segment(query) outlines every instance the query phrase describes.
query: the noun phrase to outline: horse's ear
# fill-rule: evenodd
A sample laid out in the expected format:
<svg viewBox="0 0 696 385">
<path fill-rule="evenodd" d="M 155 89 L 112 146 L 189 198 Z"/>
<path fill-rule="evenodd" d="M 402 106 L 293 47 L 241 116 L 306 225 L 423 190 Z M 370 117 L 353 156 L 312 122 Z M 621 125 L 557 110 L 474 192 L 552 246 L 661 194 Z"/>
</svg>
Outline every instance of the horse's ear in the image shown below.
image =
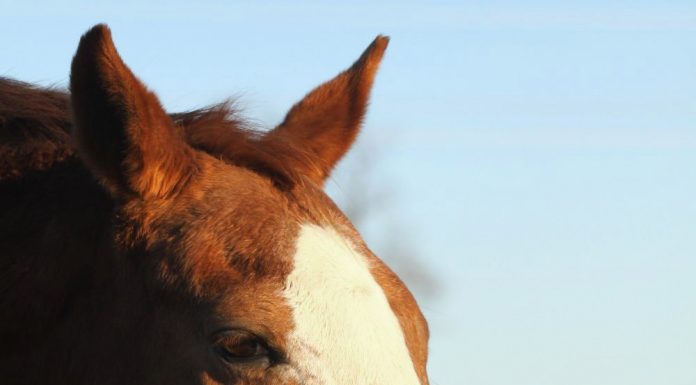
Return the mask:
<svg viewBox="0 0 696 385">
<path fill-rule="evenodd" d="M 280 137 L 291 142 L 294 146 L 303 151 L 311 158 L 313 165 L 303 164 L 297 165 L 299 172 L 322 184 L 338 161 L 342 158 L 354 141 L 360 128 L 367 106 L 370 92 L 375 75 L 389 41 L 388 37 L 378 36 L 351 67 L 331 80 L 319 86 L 308 94 L 289 111 L 282 123 L 267 135 L 274 137 Z"/>
<path fill-rule="evenodd" d="M 70 81 L 71 98 L 74 120 L 74 136 L 81 156 L 92 171 L 114 195 L 120 198 L 139 196 L 144 198 L 168 196 L 181 188 L 195 171 L 194 152 L 183 140 L 179 131 L 161 106 L 156 96 L 147 90 L 122 61 L 112 41 L 110 30 L 104 25 L 97 25 L 83 36 L 72 62 Z"/>
</svg>

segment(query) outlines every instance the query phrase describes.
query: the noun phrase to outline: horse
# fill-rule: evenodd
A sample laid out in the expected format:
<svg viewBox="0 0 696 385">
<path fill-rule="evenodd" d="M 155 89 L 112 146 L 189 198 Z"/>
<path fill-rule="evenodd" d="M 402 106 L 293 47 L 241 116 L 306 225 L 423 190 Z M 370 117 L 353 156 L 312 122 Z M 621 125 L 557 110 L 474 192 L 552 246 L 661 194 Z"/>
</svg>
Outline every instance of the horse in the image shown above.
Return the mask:
<svg viewBox="0 0 696 385">
<path fill-rule="evenodd" d="M 376 72 L 388 43 L 388 37 L 378 36 L 351 67 L 311 91 L 290 109 L 281 124 L 267 131 L 253 129 L 229 103 L 181 113 L 166 113 L 156 97 L 120 58 L 107 25 L 96 25 L 82 36 L 71 64 L 69 90 L 45 88 L 5 78 L 0 80 L 0 380 L 3 384 L 182 384 L 427 385 L 428 325 L 415 300 L 400 278 L 372 253 L 352 224 L 323 191 L 323 184 L 354 141 L 360 129 Z"/>
</svg>

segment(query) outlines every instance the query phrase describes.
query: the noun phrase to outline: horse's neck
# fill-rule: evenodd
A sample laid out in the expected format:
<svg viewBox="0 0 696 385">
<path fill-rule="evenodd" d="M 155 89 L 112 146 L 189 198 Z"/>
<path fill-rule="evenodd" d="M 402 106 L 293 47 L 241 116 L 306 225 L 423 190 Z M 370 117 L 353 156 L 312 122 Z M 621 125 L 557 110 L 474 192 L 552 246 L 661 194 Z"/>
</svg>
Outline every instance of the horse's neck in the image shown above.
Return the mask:
<svg viewBox="0 0 696 385">
<path fill-rule="evenodd" d="M 28 348 L 36 340 L 40 340 L 72 313 L 75 303 L 89 291 L 94 275 L 98 273 L 100 239 L 109 227 L 110 201 L 75 158 L 57 165 L 46 171 L 29 173 L 18 179 L 0 181 L 0 306 L 3 312 L 0 322 L 0 340 L 5 347 L 13 346 L 17 349 Z"/>
</svg>

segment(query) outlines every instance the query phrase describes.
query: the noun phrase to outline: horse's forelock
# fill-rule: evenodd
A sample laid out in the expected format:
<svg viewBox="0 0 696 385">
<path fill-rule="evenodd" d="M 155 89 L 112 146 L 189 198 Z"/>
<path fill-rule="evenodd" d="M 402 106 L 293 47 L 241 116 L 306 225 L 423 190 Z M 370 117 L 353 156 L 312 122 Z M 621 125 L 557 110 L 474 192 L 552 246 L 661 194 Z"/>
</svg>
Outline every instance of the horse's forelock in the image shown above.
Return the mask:
<svg viewBox="0 0 696 385">
<path fill-rule="evenodd" d="M 233 101 L 228 101 L 209 107 L 171 115 L 175 122 L 183 128 L 187 141 L 191 146 L 229 163 L 244 167 L 271 178 L 277 186 L 283 189 L 289 189 L 304 178 L 297 170 L 315 167 L 310 154 L 282 137 L 267 135 L 265 131 L 259 130 L 242 118 Z"/>
</svg>

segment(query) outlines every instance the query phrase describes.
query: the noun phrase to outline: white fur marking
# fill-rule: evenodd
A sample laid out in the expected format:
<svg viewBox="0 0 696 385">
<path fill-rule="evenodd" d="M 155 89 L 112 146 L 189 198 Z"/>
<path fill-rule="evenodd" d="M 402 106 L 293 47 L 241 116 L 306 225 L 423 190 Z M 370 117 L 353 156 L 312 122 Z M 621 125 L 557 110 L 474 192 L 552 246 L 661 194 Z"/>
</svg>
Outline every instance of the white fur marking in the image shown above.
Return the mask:
<svg viewBox="0 0 696 385">
<path fill-rule="evenodd" d="M 295 329 L 288 338 L 288 356 L 302 384 L 315 385 L 420 385 L 399 322 L 390 307 L 383 291 L 370 272 L 367 259 L 355 249 L 352 244 L 333 229 L 306 224 L 302 226 L 297 242 L 293 271 L 287 278 L 284 295 L 293 310 Z"/>
</svg>

